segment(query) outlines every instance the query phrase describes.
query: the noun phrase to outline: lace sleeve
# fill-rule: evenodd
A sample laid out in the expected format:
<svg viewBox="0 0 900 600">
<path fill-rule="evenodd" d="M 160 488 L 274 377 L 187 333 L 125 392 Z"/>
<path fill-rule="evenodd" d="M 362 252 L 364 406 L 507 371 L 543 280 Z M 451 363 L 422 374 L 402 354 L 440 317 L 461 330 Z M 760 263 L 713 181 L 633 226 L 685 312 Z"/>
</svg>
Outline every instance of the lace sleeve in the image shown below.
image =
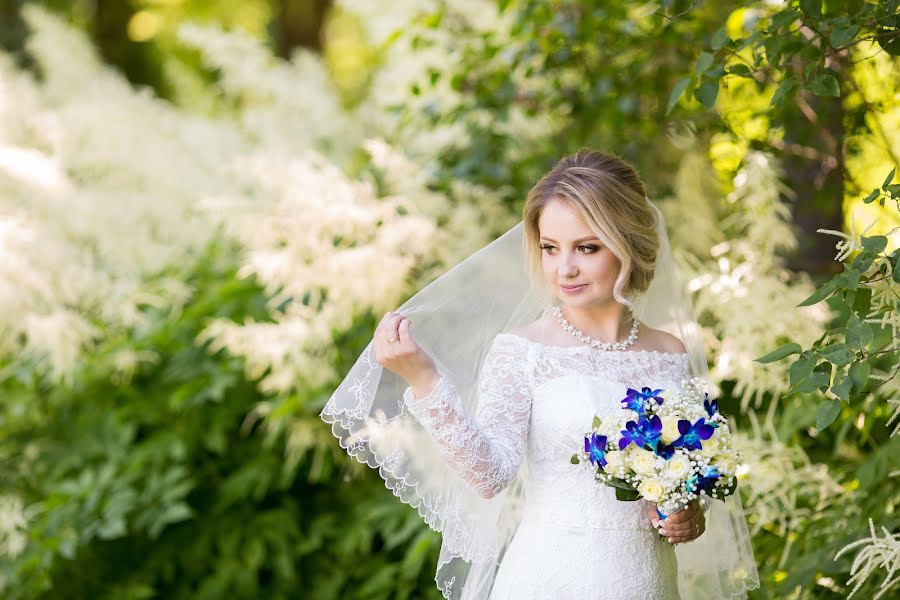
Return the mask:
<svg viewBox="0 0 900 600">
<path fill-rule="evenodd" d="M 443 458 L 463 480 L 482 497 L 490 498 L 501 492 L 511 481 L 519 467 L 525 450 L 531 406 L 531 396 L 525 370 L 525 348 L 512 336 L 500 336 L 495 339 L 488 351 L 479 374 L 477 411 L 474 418 L 466 410 L 460 397 L 452 384 L 443 376 L 431 392 L 423 398 L 415 399 L 411 387 L 405 390 L 404 399 L 410 411 L 429 432 L 438 447 Z"/>
</svg>

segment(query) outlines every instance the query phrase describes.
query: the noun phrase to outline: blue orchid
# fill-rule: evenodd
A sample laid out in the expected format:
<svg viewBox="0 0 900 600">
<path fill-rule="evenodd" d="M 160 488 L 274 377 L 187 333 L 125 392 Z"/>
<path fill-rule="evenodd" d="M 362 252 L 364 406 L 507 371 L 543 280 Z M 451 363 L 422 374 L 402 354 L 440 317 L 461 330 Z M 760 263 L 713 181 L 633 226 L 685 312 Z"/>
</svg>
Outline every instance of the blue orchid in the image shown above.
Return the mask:
<svg viewBox="0 0 900 600">
<path fill-rule="evenodd" d="M 675 449 L 674 445 L 668 445 L 663 443 L 659 443 L 655 449 L 656 455 L 661 457 L 666 460 L 669 460 L 674 454 Z"/>
<path fill-rule="evenodd" d="M 687 420 L 678 420 L 678 426 L 680 437 L 672 442 L 672 445 L 676 447 L 683 447 L 688 450 L 698 450 L 702 449 L 701 440 L 707 440 L 713 435 L 715 428 L 713 425 L 705 422 L 705 418 L 699 418 L 693 425 Z"/>
<path fill-rule="evenodd" d="M 699 487 L 708 491 L 711 491 L 716 482 L 721 476 L 717 468 L 712 466 L 707 466 L 703 473 L 699 479 Z"/>
<path fill-rule="evenodd" d="M 663 389 L 652 389 L 648 387 L 642 387 L 641 392 L 631 388 L 627 388 L 627 395 L 621 402 L 624 408 L 630 409 L 641 415 L 645 414 L 645 401 L 653 399 L 659 404 L 663 404 L 663 398 L 659 396 Z"/>
<path fill-rule="evenodd" d="M 589 456 L 591 464 L 598 465 L 605 467 L 607 463 L 605 456 L 606 449 L 607 437 L 595 433 L 589 436 L 585 436 L 584 441 L 584 450 Z"/>
<path fill-rule="evenodd" d="M 704 394 L 708 399 L 704 399 L 704 408 L 709 417 L 712 418 L 718 411 L 718 403 L 715 399 L 710 402 L 708 398 L 708 394 Z"/>
<path fill-rule="evenodd" d="M 619 442 L 619 449 L 622 450 L 632 443 L 642 449 L 646 446 L 655 451 L 658 445 L 662 429 L 662 423 L 659 415 L 654 415 L 649 419 L 642 415 L 635 421 L 630 421 L 626 422 L 626 430 L 621 430 L 622 436 Z"/>
</svg>

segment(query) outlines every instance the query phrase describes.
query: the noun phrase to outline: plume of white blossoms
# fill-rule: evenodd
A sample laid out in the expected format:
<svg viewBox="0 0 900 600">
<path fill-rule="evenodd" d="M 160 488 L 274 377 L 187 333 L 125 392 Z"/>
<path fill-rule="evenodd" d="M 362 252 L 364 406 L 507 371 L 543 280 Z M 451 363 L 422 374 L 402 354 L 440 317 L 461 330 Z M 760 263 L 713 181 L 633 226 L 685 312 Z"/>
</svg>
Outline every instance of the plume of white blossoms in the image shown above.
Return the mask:
<svg viewBox="0 0 900 600">
<path fill-rule="evenodd" d="M 349 180 L 342 171 L 321 156 L 311 154 L 291 161 L 279 156 L 257 155 L 243 163 L 244 189 L 257 190 L 253 196 L 210 198 L 204 204 L 245 247 L 245 260 L 240 276 L 254 275 L 265 285 L 275 323 L 252 323 L 214 322 L 201 337 L 214 341 L 213 348 L 226 347 L 233 353 L 245 356 L 250 376 L 254 378 L 271 369 L 260 384 L 265 391 L 287 391 L 299 385 L 320 385 L 337 375 L 331 367 L 331 330 L 349 327 L 354 316 L 370 309 L 380 312 L 395 308 L 407 286 L 406 280 L 412 268 L 431 251 L 436 228 L 431 220 L 418 215 L 411 200 L 405 197 L 380 197 L 374 179 Z"/>
<path fill-rule="evenodd" d="M 873 520 L 869 518 L 870 536 L 848 544 L 838 551 L 834 558 L 836 560 L 841 556 L 849 551 L 859 549 L 859 552 L 854 559 L 851 568 L 851 577 L 847 582 L 848 586 L 855 584 L 847 598 L 852 597 L 872 574 L 881 568 L 887 571 L 885 578 L 879 587 L 879 591 L 872 600 L 877 600 L 892 590 L 900 580 L 900 533 L 892 533 L 885 527 L 880 527 L 885 537 L 877 537 Z"/>
<path fill-rule="evenodd" d="M 198 50 L 207 66 L 216 69 L 222 91 L 236 107 L 235 122 L 253 146 L 288 155 L 299 154 L 309 150 L 317 150 L 337 164 L 342 165 L 348 162 L 366 135 L 375 133 L 364 128 L 353 111 L 345 110 L 341 105 L 341 99 L 320 57 L 310 50 L 302 48 L 295 49 L 289 61 L 282 60 L 272 54 L 262 41 L 237 32 L 224 32 L 215 28 L 186 24 L 179 28 L 179 39 L 188 46 Z"/>
<path fill-rule="evenodd" d="M 22 12 L 32 31 L 27 47 L 43 75 L 40 83 L 15 67 L 9 56 L 0 53 L 0 256 L 0 353 L 19 361 L 36 361 L 54 379 L 64 379 L 100 329 L 138 324 L 143 303 L 155 303 L 176 308 L 188 294 L 183 283 L 163 273 L 201 251 L 214 234 L 214 225 L 196 206 L 198 197 L 233 187 L 229 157 L 242 153 L 246 142 L 227 122 L 218 122 L 191 115 L 130 86 L 120 75 L 102 64 L 85 36 L 34 5 L 26 5 Z"/>
<path fill-rule="evenodd" d="M 18 497 L 4 494 L 0 496 L 0 555 L 13 558 L 20 554 L 25 547 L 27 541 L 26 534 L 28 520 L 22 499 Z M 3 589 L 2 575 L 0 575 L 0 589 Z"/>
<path fill-rule="evenodd" d="M 806 528 L 808 522 L 820 520 L 833 506 L 853 507 L 853 500 L 850 492 L 831 476 L 827 465 L 813 463 L 800 447 L 786 445 L 781 441 L 770 420 L 761 426 L 754 410 L 747 410 L 751 426 L 751 434 L 746 431 L 735 433 L 736 445 L 741 448 L 746 468 L 748 486 L 745 486 L 744 504 L 751 527 L 751 537 L 764 528 L 784 539 L 784 545 L 778 567 L 782 567 L 787 560 L 795 533 Z"/>
<path fill-rule="evenodd" d="M 702 162 L 695 159 L 682 162 L 676 182 L 676 198 L 661 205 L 671 223 L 694 222 L 694 214 L 701 216 L 698 227 L 673 227 L 670 234 L 699 318 L 712 324 L 704 329 L 709 350 L 710 376 L 715 383 L 731 379 L 738 382 L 733 392 L 741 397 L 743 411 L 753 402 L 757 407 L 767 392 L 777 397 L 788 388 L 789 360 L 760 365 L 753 360 L 789 339 L 807 346 L 820 335 L 821 327 L 829 315 L 825 305 L 795 308 L 816 289 L 806 274 L 789 274 L 780 253 L 796 248 L 797 240 L 790 228 L 790 209 L 779 197 L 785 191 L 774 158 L 763 153 L 751 152 L 733 181 L 734 189 L 724 202 L 710 194 L 703 184 L 712 178 L 695 175 L 703 170 Z M 706 246 L 710 257 L 704 261 L 689 253 L 699 245 Z M 786 319 L 773 319 L 771 315 L 796 315 Z"/>
</svg>

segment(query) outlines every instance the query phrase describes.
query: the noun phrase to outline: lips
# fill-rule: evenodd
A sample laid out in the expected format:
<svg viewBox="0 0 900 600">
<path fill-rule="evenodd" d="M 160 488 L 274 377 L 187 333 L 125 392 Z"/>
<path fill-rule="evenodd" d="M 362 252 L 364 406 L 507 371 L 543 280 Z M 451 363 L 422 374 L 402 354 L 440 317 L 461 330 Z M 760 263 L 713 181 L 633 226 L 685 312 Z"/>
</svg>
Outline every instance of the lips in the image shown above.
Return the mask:
<svg viewBox="0 0 900 600">
<path fill-rule="evenodd" d="M 576 289 L 582 287 L 587 284 L 582 284 L 578 285 L 561 285 L 560 287 L 567 290 L 571 290 Z"/>
</svg>

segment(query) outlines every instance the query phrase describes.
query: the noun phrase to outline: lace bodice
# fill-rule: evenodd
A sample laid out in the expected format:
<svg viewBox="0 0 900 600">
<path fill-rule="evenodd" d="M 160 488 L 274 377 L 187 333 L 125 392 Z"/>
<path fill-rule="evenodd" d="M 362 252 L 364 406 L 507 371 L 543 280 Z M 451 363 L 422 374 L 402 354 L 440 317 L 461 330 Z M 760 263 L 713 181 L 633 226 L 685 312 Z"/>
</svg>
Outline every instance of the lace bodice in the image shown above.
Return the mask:
<svg viewBox="0 0 900 600">
<path fill-rule="evenodd" d="M 403 397 L 410 411 L 430 433 L 445 460 L 479 495 L 489 498 L 503 491 L 522 467 L 525 496 L 524 518 L 538 518 L 561 527 L 624 529 L 651 529 L 649 521 L 643 515 L 643 503 L 617 502 L 613 489 L 596 484 L 592 469 L 570 463 L 570 458 L 578 449 L 594 415 L 619 411 L 627 387 L 681 388 L 681 381 L 688 377 L 688 355 L 646 350 L 603 351 L 586 346 L 550 346 L 513 334 L 502 333 L 495 338 L 485 358 L 479 378 L 477 412 L 469 415 L 452 384 L 443 377 L 426 397 L 415 399 L 409 387 Z"/>
</svg>

